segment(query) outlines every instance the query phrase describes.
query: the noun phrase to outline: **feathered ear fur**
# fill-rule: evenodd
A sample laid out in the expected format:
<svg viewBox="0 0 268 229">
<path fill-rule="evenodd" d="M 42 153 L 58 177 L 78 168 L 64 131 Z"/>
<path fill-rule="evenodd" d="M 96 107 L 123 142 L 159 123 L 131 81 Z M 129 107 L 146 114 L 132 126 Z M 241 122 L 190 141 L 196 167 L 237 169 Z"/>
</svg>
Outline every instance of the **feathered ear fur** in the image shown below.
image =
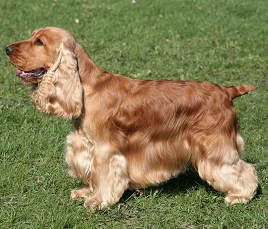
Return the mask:
<svg viewBox="0 0 268 229">
<path fill-rule="evenodd" d="M 62 42 L 59 48 L 59 55 L 56 61 L 50 69 L 43 78 L 39 85 L 34 90 L 32 94 L 32 100 L 36 108 L 40 111 L 46 114 L 50 114 L 64 118 L 78 118 L 81 114 L 83 106 L 83 90 L 78 71 L 77 57 L 74 51 L 76 43 L 72 45 Z"/>
</svg>

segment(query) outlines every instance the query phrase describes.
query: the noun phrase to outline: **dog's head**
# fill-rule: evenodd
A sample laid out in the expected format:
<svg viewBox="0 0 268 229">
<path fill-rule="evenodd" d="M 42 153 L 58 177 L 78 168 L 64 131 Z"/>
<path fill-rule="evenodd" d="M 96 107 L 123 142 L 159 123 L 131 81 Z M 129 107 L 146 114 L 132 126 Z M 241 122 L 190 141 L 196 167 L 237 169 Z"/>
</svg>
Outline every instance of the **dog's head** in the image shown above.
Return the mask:
<svg viewBox="0 0 268 229">
<path fill-rule="evenodd" d="M 44 28 L 36 29 L 28 40 L 23 41 L 12 44 L 6 47 L 6 52 L 10 61 L 17 68 L 16 75 L 26 84 L 34 84 L 32 98 L 33 102 L 37 109 L 46 114 L 51 114 L 66 118 L 77 118 L 81 114 L 82 102 L 82 95 L 83 91 L 78 70 L 77 56 L 75 52 L 76 45 L 76 41 L 73 35 L 69 32 L 63 29 L 52 27 L 48 27 Z"/>
<path fill-rule="evenodd" d="M 37 29 L 32 32 L 32 36 L 27 40 L 15 43 L 10 45 L 6 47 L 6 52 L 10 60 L 15 67 L 17 67 L 16 74 L 24 83 L 37 83 L 41 81 L 43 76 L 48 72 L 55 63 L 58 57 L 62 54 L 62 50 L 65 49 L 74 50 L 76 42 L 74 37 L 67 31 L 63 29 L 52 27 L 47 27 L 45 28 Z"/>
</svg>

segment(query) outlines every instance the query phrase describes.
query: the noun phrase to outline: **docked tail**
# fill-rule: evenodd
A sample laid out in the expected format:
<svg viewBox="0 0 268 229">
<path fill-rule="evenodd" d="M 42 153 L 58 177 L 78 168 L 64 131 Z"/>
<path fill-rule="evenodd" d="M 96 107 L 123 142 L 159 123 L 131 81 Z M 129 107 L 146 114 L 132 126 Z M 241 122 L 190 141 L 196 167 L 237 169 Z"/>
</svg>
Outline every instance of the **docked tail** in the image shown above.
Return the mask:
<svg viewBox="0 0 268 229">
<path fill-rule="evenodd" d="M 233 86 L 230 86 L 224 87 L 227 93 L 231 98 L 232 99 L 234 99 L 235 98 L 243 95 L 250 92 L 251 91 L 255 90 L 256 86 L 252 84 L 250 85 Z"/>
</svg>

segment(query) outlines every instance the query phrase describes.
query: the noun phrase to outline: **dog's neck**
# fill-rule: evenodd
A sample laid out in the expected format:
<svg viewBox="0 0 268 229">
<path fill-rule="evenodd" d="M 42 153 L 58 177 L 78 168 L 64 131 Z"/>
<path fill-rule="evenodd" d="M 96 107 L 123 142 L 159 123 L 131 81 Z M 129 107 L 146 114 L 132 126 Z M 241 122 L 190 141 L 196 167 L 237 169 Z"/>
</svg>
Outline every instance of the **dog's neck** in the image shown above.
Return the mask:
<svg viewBox="0 0 268 229">
<path fill-rule="evenodd" d="M 95 65 L 91 58 L 86 51 L 80 44 L 76 44 L 76 48 L 75 51 L 77 56 L 78 62 L 78 68 L 79 74 L 81 78 L 82 83 L 87 81 L 92 77 L 95 75 L 99 74 L 102 70 Z"/>
<path fill-rule="evenodd" d="M 112 74 L 100 68 L 93 62 L 91 58 L 86 51 L 81 45 L 77 43 L 76 46 L 75 50 L 77 57 L 78 65 L 78 69 L 80 77 L 81 82 L 83 86 L 85 93 L 86 94 L 92 92 L 93 88 L 98 84 L 102 82 L 108 78 L 111 77 Z M 89 88 L 85 88 L 85 86 L 87 87 Z"/>
</svg>

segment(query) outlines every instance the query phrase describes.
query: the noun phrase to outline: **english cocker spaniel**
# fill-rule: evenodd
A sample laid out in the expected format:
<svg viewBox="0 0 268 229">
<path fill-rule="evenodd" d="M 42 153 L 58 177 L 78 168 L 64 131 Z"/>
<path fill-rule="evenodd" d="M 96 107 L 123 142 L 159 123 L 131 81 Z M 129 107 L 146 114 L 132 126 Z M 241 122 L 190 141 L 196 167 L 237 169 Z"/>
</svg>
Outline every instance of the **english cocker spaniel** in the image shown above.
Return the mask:
<svg viewBox="0 0 268 229">
<path fill-rule="evenodd" d="M 67 136 L 66 159 L 69 166 L 71 175 L 82 180 L 83 186 L 79 189 L 71 191 L 71 198 L 85 198 L 85 208 L 101 209 L 118 201 L 126 189 L 137 189 L 160 184 L 176 176 L 190 166 L 196 170 L 201 178 L 205 180 L 217 190 L 225 194 L 225 201 L 231 204 L 250 201 L 255 194 L 258 184 L 256 173 L 254 166 L 242 160 L 241 155 L 244 145 L 240 132 L 235 110 L 232 103 L 233 99 L 255 89 L 255 85 L 229 86 L 222 86 L 208 82 L 169 80 L 142 80 L 129 78 L 108 72 L 97 67 L 87 53 L 76 40 L 71 33 L 63 29 L 52 27 L 47 27 L 34 30 L 32 36 L 27 40 L 12 44 L 6 47 L 6 52 L 11 62 L 17 69 L 16 74 L 24 84 L 33 84 L 32 100 L 35 107 L 41 112 L 72 120 L 72 132 Z"/>
</svg>

